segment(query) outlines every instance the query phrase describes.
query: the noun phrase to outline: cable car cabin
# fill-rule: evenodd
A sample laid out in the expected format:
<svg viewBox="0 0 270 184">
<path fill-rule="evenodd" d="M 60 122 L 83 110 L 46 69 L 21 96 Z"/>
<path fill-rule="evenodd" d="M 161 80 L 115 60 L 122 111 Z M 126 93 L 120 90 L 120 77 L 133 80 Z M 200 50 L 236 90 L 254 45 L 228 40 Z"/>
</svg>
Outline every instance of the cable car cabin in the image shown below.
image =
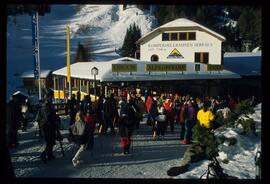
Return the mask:
<svg viewBox="0 0 270 184">
<path fill-rule="evenodd" d="M 82 100 L 83 99 L 85 95 L 90 95 L 92 101 L 94 101 L 95 97 L 94 92 L 94 80 L 75 78 L 71 78 L 71 94 L 75 94 L 76 98 L 77 98 L 78 92 L 80 93 L 80 100 Z M 57 101 L 67 101 L 67 100 L 69 97 L 69 90 L 68 86 L 67 77 L 65 76 L 61 76 L 55 75 L 53 76 L 54 90 L 54 99 Z M 97 88 L 96 93 L 97 99 L 100 94 L 100 83 L 98 80 L 96 86 Z"/>
</svg>

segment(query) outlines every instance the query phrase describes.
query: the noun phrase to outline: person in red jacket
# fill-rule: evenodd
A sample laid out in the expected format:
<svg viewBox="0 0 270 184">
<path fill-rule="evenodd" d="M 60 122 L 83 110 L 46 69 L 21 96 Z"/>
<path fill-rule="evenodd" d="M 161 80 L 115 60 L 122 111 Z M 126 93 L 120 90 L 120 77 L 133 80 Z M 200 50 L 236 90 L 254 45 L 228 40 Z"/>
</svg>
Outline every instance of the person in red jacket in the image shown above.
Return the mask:
<svg viewBox="0 0 270 184">
<path fill-rule="evenodd" d="M 94 142 L 94 132 L 96 127 L 95 126 L 95 122 L 93 114 L 89 111 L 87 111 L 87 113 L 84 117 L 84 121 L 85 123 L 90 125 L 90 133 L 89 140 L 86 146 L 86 149 L 93 148 Z"/>
<path fill-rule="evenodd" d="M 176 115 L 172 108 L 172 103 L 171 99 L 166 99 L 166 100 L 163 104 L 162 106 L 165 110 L 166 114 L 167 124 L 171 125 L 170 126 L 171 133 L 175 132 L 174 131 L 174 123 L 176 120 Z"/>
<path fill-rule="evenodd" d="M 145 105 L 147 113 L 149 113 L 152 106 L 153 100 L 152 96 L 151 95 L 150 93 L 149 96 L 147 98 Z"/>
</svg>

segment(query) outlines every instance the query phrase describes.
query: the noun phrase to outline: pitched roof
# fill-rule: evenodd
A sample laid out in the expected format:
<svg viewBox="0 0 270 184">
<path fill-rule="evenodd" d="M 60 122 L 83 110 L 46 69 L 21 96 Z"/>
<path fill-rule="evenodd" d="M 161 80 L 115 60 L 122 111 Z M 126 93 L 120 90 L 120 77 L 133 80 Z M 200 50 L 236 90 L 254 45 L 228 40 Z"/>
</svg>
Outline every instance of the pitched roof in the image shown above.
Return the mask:
<svg viewBox="0 0 270 184">
<path fill-rule="evenodd" d="M 222 41 L 225 41 L 225 37 L 215 32 L 200 24 L 185 18 L 180 18 L 173 21 L 167 23 L 159 27 L 148 33 L 139 39 L 136 43 L 138 44 L 142 42 L 143 42 L 143 40 L 153 34 L 159 31 L 164 31 L 168 29 L 175 28 L 188 28 L 199 29 L 205 31 L 210 34 L 216 37 Z"/>
<path fill-rule="evenodd" d="M 25 72 L 20 76 L 23 78 L 34 78 L 34 71 L 32 70 L 30 70 Z M 52 70 L 41 70 L 40 73 L 40 77 L 42 78 L 46 78 L 49 74 L 51 71 Z"/>
</svg>

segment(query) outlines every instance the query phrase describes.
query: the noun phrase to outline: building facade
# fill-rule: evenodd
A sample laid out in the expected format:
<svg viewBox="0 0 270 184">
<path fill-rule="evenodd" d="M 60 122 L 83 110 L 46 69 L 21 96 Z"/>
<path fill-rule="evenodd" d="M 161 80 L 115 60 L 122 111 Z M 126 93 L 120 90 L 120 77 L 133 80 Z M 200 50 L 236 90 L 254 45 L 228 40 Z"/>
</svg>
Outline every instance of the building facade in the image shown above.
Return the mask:
<svg viewBox="0 0 270 184">
<path fill-rule="evenodd" d="M 182 19 L 177 19 L 161 26 L 155 29 L 138 40 L 137 42 L 140 46 L 140 60 L 147 61 L 174 62 L 183 62 L 200 63 L 214 65 L 222 65 L 222 42 L 225 41 L 225 37 L 197 23 L 187 19 L 181 18 Z"/>
</svg>

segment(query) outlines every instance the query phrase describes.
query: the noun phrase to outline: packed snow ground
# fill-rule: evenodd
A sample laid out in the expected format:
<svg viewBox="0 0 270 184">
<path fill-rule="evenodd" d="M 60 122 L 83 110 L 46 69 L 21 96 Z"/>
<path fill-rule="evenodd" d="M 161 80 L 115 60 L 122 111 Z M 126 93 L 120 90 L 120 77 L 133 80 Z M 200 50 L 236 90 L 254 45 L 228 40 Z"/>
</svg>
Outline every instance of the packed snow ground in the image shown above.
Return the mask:
<svg viewBox="0 0 270 184">
<path fill-rule="evenodd" d="M 39 141 L 35 126 L 30 122 L 28 132 L 23 132 L 19 131 L 19 139 L 21 144 L 18 148 L 10 150 L 14 169 L 17 177 L 53 177 L 76 178 L 169 178 L 165 172 L 171 167 L 178 166 L 188 145 L 179 145 L 179 124 L 175 128 L 175 134 L 167 133 L 164 140 L 153 141 L 151 134 L 151 127 L 147 126 L 144 120 L 141 124 L 141 128 L 134 133 L 133 141 L 132 157 L 128 156 L 118 156 L 121 151 L 119 144 L 119 135 L 112 136 L 108 134 L 101 136 L 95 135 L 95 144 L 93 150 L 86 151 L 83 156 L 83 162 L 79 167 L 74 168 L 71 162 L 77 148 L 72 144 L 68 143 L 67 139 L 64 139 L 63 144 L 65 152 L 65 157 L 62 157 L 59 143 L 55 146 L 54 151 L 57 158 L 45 164 L 40 161 L 39 156 L 44 147 Z M 255 113 L 248 116 L 254 119 L 256 123 L 256 131 L 258 136 L 251 135 L 251 136 L 240 135 L 238 128 L 230 128 L 220 131 L 216 131 L 215 134 L 221 134 L 227 137 L 237 137 L 237 145 L 229 146 L 225 143 L 219 146 L 219 155 L 218 159 L 225 173 L 240 179 L 255 179 L 255 164 L 254 160 L 256 151 L 261 149 L 261 103 L 255 107 Z M 191 164 L 188 172 L 182 174 L 173 178 L 180 179 L 197 179 L 205 172 L 210 161 L 204 160 L 199 162 Z M 63 128 L 62 132 L 64 136 L 67 136 L 68 122 L 68 117 L 62 117 Z M 229 160 L 229 164 L 221 163 L 225 158 Z"/>
<path fill-rule="evenodd" d="M 145 124 L 145 121 L 141 122 L 141 127 L 134 132 L 133 143 L 130 150 L 131 150 L 132 156 L 125 156 L 121 155 L 121 149 L 119 146 L 120 139 L 119 135 L 114 135 L 106 134 L 101 136 L 95 135 L 95 142 L 93 150 L 86 151 L 82 157 L 83 163 L 78 167 L 74 168 L 71 162 L 72 158 L 75 154 L 77 149 L 75 145 L 68 143 L 66 137 L 63 142 L 63 147 L 65 151 L 65 157 L 62 157 L 61 150 L 58 142 L 56 146 L 55 145 L 54 152 L 56 159 L 45 164 L 39 159 L 39 155 L 43 151 L 44 147 L 39 141 L 36 130 L 36 127 L 30 122 L 28 132 L 19 132 L 20 147 L 11 150 L 12 163 L 17 177 L 53 177 L 76 178 L 168 178 L 166 172 L 170 167 L 179 165 L 180 160 L 183 155 L 187 145 L 179 145 L 179 126 L 175 127 L 175 134 L 168 133 L 163 140 L 152 141 L 151 127 Z M 64 125 L 62 132 L 64 136 L 67 136 L 69 120 L 68 118 L 62 116 L 62 121 Z"/>
</svg>

